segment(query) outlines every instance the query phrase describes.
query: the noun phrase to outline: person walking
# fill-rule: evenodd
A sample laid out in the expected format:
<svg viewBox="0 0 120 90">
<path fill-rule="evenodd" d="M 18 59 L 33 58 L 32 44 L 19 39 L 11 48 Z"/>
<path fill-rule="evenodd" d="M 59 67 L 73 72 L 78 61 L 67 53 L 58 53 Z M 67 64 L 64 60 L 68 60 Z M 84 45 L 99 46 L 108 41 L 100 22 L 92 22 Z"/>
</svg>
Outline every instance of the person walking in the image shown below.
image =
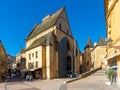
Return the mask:
<svg viewBox="0 0 120 90">
<path fill-rule="evenodd" d="M 32 76 L 31 74 L 29 77 L 30 82 L 32 82 L 33 77 Z"/>
<path fill-rule="evenodd" d="M 5 78 L 2 74 L 2 80 L 4 83 Z"/>
</svg>

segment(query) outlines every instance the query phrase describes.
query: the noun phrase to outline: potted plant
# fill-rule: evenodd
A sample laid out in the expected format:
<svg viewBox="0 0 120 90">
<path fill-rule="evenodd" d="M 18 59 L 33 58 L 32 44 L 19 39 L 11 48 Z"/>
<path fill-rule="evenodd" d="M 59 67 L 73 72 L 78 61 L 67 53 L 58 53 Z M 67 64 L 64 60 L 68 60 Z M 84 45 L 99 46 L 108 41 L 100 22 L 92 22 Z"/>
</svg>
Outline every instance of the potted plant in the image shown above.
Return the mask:
<svg viewBox="0 0 120 90">
<path fill-rule="evenodd" d="M 111 67 L 110 69 L 108 69 L 107 73 L 107 77 L 109 81 L 108 80 L 107 85 L 111 85 L 112 81 L 112 77 L 114 73 L 114 71 Z"/>
</svg>

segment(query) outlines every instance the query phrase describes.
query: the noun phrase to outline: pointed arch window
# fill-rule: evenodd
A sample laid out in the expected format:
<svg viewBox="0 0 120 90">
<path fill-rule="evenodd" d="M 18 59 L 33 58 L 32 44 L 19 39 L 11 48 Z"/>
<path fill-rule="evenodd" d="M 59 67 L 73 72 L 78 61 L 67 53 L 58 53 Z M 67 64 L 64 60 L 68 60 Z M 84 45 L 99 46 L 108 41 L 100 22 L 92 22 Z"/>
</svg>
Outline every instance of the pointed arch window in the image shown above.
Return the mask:
<svg viewBox="0 0 120 90">
<path fill-rule="evenodd" d="M 60 31 L 62 27 L 61 23 L 60 22 L 59 27 Z"/>
</svg>

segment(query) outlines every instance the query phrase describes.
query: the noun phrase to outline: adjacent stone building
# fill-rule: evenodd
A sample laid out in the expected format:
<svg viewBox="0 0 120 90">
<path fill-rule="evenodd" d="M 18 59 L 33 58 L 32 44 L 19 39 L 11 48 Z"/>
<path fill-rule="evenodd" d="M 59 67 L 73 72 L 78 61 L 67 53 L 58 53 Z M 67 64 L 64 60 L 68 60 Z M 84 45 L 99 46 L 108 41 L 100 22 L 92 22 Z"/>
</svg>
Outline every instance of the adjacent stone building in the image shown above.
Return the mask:
<svg viewBox="0 0 120 90">
<path fill-rule="evenodd" d="M 112 78 L 112 82 L 116 84 L 120 85 L 120 11 L 119 13 L 120 9 L 120 0 L 104 0 L 105 4 L 105 11 L 106 25 L 107 41 L 108 41 L 107 52 L 107 56 L 106 61 L 108 61 L 109 68 L 112 68 L 114 70 L 114 74 Z"/>
<path fill-rule="evenodd" d="M 16 58 L 15 57 L 10 55 L 11 54 L 6 54 L 7 67 L 7 69 L 16 69 Z"/>
<path fill-rule="evenodd" d="M 0 39 L 0 82 L 2 82 L 2 76 L 6 77 L 7 75 L 7 67 L 6 56 L 6 52 L 4 47 Z"/>
<path fill-rule="evenodd" d="M 22 48 L 19 54 L 16 55 L 16 69 L 21 71 L 24 69 L 26 69 L 26 59 L 25 48 Z M 20 72 L 22 73 L 24 72 Z"/>
<path fill-rule="evenodd" d="M 93 45 L 91 40 L 90 37 L 89 37 L 86 44 L 84 48 L 85 54 L 84 52 L 85 56 L 85 61 L 86 65 L 85 66 L 85 70 L 88 71 L 90 70 L 92 66 L 91 55 L 91 50 L 93 49 Z"/>
<path fill-rule="evenodd" d="M 106 43 L 105 39 L 101 37 L 98 42 L 94 45 L 94 47 L 91 51 L 91 59 L 93 68 L 96 68 L 101 67 L 105 68 L 105 64 L 106 50 Z"/>
<path fill-rule="evenodd" d="M 86 64 L 85 60 L 85 56 L 84 52 L 79 52 L 81 53 L 80 56 L 80 74 L 81 74 L 85 72 Z"/>
<path fill-rule="evenodd" d="M 64 7 L 59 10 L 50 16 L 50 14 L 43 18 L 41 24 L 35 25 L 31 32 L 29 34 L 26 39 L 26 46 L 24 54 L 25 54 L 26 64 L 26 69 L 23 69 L 23 71 L 31 71 L 34 77 L 39 78 L 40 76 L 43 80 L 44 79 L 61 78 L 68 77 L 69 74 L 75 73 L 79 73 L 80 71 L 80 52 L 77 44 L 72 35 L 69 24 L 67 15 Z"/>
</svg>

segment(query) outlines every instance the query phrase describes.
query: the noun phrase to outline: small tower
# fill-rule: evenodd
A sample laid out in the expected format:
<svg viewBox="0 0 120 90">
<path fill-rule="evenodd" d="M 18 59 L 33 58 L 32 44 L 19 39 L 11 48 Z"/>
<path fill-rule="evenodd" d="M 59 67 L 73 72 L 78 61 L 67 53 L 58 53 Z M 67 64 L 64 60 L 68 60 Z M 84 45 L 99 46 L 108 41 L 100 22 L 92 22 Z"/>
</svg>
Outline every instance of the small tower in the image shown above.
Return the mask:
<svg viewBox="0 0 120 90">
<path fill-rule="evenodd" d="M 85 54 L 85 56 L 86 68 L 85 67 L 86 71 L 89 71 L 90 70 L 92 66 L 91 59 L 91 50 L 93 49 L 93 45 L 91 40 L 89 36 L 86 44 L 84 48 Z"/>
</svg>

